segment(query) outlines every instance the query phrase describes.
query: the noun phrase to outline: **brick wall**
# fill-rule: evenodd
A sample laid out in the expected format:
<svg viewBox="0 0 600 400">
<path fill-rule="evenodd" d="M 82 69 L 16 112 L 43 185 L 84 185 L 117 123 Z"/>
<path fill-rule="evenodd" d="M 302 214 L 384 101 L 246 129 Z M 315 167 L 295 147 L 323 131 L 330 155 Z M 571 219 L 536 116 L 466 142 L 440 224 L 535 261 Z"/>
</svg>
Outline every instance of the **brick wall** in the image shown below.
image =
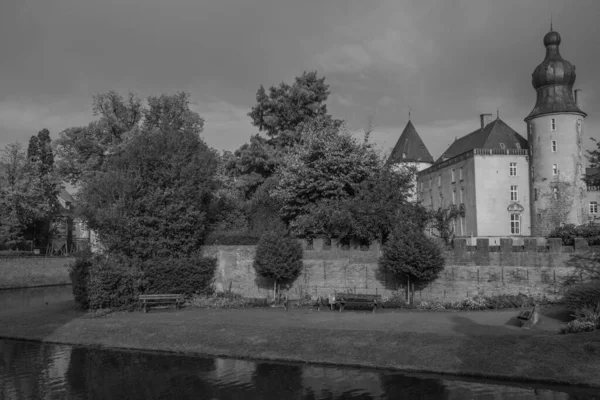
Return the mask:
<svg viewBox="0 0 600 400">
<path fill-rule="evenodd" d="M 566 265 L 572 253 L 585 251 L 586 244 L 578 240 L 575 247 L 563 247 L 559 240 L 549 239 L 545 246 L 538 246 L 535 239 L 525 239 L 525 246 L 513 246 L 512 239 L 501 239 L 501 246 L 489 246 L 489 239 L 477 239 L 477 246 L 466 246 L 466 239 L 457 239 L 453 249 L 444 251 L 446 266 L 440 277 L 426 288 L 416 292 L 416 299 L 431 299 L 458 300 L 480 293 L 488 295 L 525 293 L 531 295 L 545 295 L 552 298 L 561 295 L 562 280 L 574 274 L 575 269 Z M 299 296 L 305 293 L 324 296 L 336 291 L 354 290 L 358 293 L 379 293 L 386 296 L 406 290 L 404 282 L 381 270 L 377 263 L 381 250 L 376 243 L 367 248 L 345 247 L 334 241 L 331 246 L 327 246 L 322 239 L 315 239 L 312 244 L 302 241 L 304 248 L 304 269 L 290 289 L 291 296 Z M 230 290 L 250 297 L 266 297 L 272 290 L 272 283 L 256 276 L 252 265 L 255 252 L 255 246 L 208 246 L 204 248 L 204 255 L 217 257 L 219 261 L 216 280 L 217 290 Z"/>
<path fill-rule="evenodd" d="M 0 257 L 0 289 L 58 285 L 71 283 L 68 272 L 68 265 L 75 259 L 72 257 Z"/>
</svg>

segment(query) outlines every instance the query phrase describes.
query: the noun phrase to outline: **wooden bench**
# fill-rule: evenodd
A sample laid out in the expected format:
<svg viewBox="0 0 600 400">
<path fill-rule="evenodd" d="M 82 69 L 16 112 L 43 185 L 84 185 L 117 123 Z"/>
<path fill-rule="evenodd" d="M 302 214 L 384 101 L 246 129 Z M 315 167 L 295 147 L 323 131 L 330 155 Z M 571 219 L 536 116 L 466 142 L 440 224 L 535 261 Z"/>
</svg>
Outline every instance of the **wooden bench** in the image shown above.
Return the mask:
<svg viewBox="0 0 600 400">
<path fill-rule="evenodd" d="M 538 323 L 539 317 L 539 306 L 536 304 L 532 310 L 523 310 L 518 313 L 517 319 L 519 320 L 520 326 L 527 329 L 533 326 Z"/>
<path fill-rule="evenodd" d="M 333 298 L 330 304 L 332 309 L 335 309 L 335 306 L 338 306 L 340 313 L 347 306 L 366 306 L 373 309 L 372 310 L 374 313 L 381 304 L 381 295 L 375 294 L 367 294 L 345 293 L 335 293 Z"/>
<path fill-rule="evenodd" d="M 146 295 L 139 295 L 139 299 L 142 303 L 142 306 L 144 313 L 148 312 L 149 306 L 158 305 L 162 305 L 175 304 L 177 311 L 184 302 L 184 294 L 148 294 Z"/>
</svg>

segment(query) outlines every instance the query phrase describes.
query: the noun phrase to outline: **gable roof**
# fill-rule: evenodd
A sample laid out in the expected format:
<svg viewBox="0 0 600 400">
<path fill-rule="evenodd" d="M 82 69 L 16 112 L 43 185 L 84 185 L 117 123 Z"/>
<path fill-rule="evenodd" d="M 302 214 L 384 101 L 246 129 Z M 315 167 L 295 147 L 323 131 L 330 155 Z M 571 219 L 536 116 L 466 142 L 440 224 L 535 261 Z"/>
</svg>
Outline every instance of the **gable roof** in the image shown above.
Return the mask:
<svg viewBox="0 0 600 400">
<path fill-rule="evenodd" d="M 486 125 L 482 130 L 481 128 L 459 139 L 455 140 L 436 162 L 437 163 L 444 161 L 476 148 L 495 149 L 528 149 L 528 141 L 499 118 Z"/>
<path fill-rule="evenodd" d="M 433 163 L 434 161 L 431 155 L 416 130 L 411 121 L 409 120 L 395 146 L 386 163 L 389 164 L 394 164 L 406 162 L 422 162 Z"/>
</svg>

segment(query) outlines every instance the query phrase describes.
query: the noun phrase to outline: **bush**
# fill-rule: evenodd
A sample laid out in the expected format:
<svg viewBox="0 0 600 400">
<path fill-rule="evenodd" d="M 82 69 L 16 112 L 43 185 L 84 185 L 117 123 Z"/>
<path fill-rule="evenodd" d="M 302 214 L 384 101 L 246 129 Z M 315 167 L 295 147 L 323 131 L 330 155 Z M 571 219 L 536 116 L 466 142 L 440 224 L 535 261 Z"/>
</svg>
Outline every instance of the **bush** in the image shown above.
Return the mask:
<svg viewBox="0 0 600 400">
<path fill-rule="evenodd" d="M 302 267 L 303 252 L 301 244 L 295 239 L 288 237 L 276 232 L 267 232 L 261 237 L 256 250 L 254 265 L 257 274 L 261 276 L 273 279 L 275 284 L 282 283 L 291 283 L 300 274 Z"/>
<path fill-rule="evenodd" d="M 202 295 L 194 295 L 186 304 L 192 307 L 199 308 L 224 309 L 237 309 L 246 308 L 265 307 L 269 305 L 266 299 L 244 298 L 239 294 L 226 292 L 224 293 L 218 293 L 210 296 Z"/>
<path fill-rule="evenodd" d="M 261 237 L 249 233 L 229 232 L 213 232 L 208 234 L 204 242 L 205 245 L 257 245 Z"/>
<path fill-rule="evenodd" d="M 573 315 L 575 319 L 583 322 L 590 322 L 600 329 L 600 301 L 595 308 L 589 307 L 584 307 L 576 311 Z"/>
<path fill-rule="evenodd" d="M 87 309 L 89 305 L 88 290 L 90 269 L 93 263 L 91 256 L 91 254 L 87 254 L 77 258 L 76 260 L 69 265 L 69 275 L 72 285 L 72 290 L 75 301 L 81 309 Z"/>
<path fill-rule="evenodd" d="M 575 285 L 569 288 L 563 298 L 564 302 L 570 310 L 575 311 L 579 310 L 585 307 L 595 307 L 600 301 L 600 281 L 594 281 L 592 282 Z"/>
<path fill-rule="evenodd" d="M 567 224 L 556 228 L 549 234 L 548 238 L 558 238 L 562 239 L 564 245 L 570 246 L 574 244 L 574 238 L 579 237 L 587 239 L 590 245 L 597 245 L 600 241 L 600 225 L 591 223 L 577 226 L 573 224 Z"/>
<path fill-rule="evenodd" d="M 209 258 L 199 257 L 197 258 L 173 259 L 161 259 L 149 260 L 143 263 L 142 269 L 144 273 L 145 280 L 144 293 L 149 294 L 163 294 L 167 293 L 182 294 L 189 296 L 196 294 L 212 294 L 213 290 L 213 284 L 217 263 L 217 258 Z"/>
<path fill-rule="evenodd" d="M 89 303 L 88 308 L 94 310 L 108 308 L 115 310 L 131 310 L 136 308 L 138 304 L 138 297 L 142 292 L 144 284 L 143 274 L 136 268 L 127 262 L 112 262 L 99 258 L 95 258 L 90 270 L 89 283 L 87 290 L 88 299 Z"/>
<path fill-rule="evenodd" d="M 561 328 L 560 333 L 563 334 L 573 333 L 588 332 L 595 331 L 596 327 L 593 322 L 587 321 L 574 320 L 570 322 L 565 326 Z"/>
</svg>

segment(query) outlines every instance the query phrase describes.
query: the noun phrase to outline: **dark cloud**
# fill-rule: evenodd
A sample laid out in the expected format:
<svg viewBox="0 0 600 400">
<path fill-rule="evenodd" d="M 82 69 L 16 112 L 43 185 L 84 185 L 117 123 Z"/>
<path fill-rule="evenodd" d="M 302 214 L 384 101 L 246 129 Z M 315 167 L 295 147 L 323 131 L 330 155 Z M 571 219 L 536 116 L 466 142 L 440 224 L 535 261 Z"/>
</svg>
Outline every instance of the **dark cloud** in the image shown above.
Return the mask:
<svg viewBox="0 0 600 400">
<path fill-rule="evenodd" d="M 579 67 L 577 85 L 584 90 L 588 133 L 594 132 L 600 124 L 594 112 L 600 102 L 596 91 L 600 82 L 595 70 L 600 39 L 594 32 L 600 13 L 600 4 L 595 0 L 564 1 L 560 0 L 505 1 L 477 0 L 365 1 L 197 0 L 106 0 L 92 3 L 79 0 L 4 0 L 0 6 L 0 146 L 15 140 L 27 141 L 30 135 L 47 126 L 56 135 L 60 130 L 92 120 L 92 94 L 114 89 L 123 93 L 133 91 L 143 96 L 181 90 L 190 92 L 199 112 L 206 118 L 205 133 L 208 143 L 220 149 L 233 149 L 244 143 L 255 130 L 246 115 L 253 103 L 257 88 L 290 81 L 305 70 L 317 69 L 331 86 L 330 111 L 359 129 L 368 115 L 374 113 L 378 132 L 372 136 L 385 148 L 392 146 L 403 128 L 410 106 L 414 123 L 434 156 L 438 156 L 446 143 L 476 128 L 478 113 L 500 111 L 501 117 L 518 131 L 524 133 L 524 120 L 536 97 L 530 82 L 532 69 L 544 58 L 543 35 L 548 31 L 551 12 L 554 16 L 555 28 L 563 35 L 562 54 Z"/>
</svg>

